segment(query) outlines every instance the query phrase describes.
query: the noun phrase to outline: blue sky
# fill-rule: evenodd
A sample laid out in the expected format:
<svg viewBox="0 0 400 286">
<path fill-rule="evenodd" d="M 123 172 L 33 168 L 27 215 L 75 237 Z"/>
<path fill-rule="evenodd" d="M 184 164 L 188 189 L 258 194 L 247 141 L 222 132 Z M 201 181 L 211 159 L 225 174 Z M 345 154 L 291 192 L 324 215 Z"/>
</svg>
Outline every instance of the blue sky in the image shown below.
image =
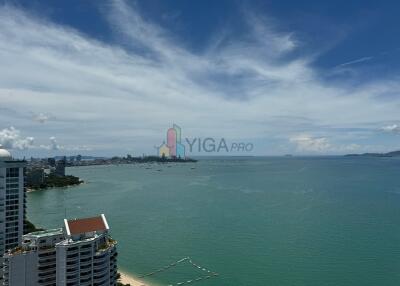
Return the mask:
<svg viewBox="0 0 400 286">
<path fill-rule="evenodd" d="M 181 126 L 184 137 L 224 138 L 229 142 L 254 142 L 253 155 L 308 154 L 314 155 L 362 152 L 381 152 L 399 149 L 400 129 L 399 111 L 400 107 L 400 41 L 397 36 L 400 19 L 396 13 L 400 7 L 397 1 L 265 1 L 126 1 L 120 0 L 98 1 L 2 1 L 0 9 L 0 143 L 18 156 L 50 156 L 60 154 L 85 154 L 110 155 L 154 153 L 154 147 L 164 140 L 166 130 L 175 122 Z"/>
</svg>

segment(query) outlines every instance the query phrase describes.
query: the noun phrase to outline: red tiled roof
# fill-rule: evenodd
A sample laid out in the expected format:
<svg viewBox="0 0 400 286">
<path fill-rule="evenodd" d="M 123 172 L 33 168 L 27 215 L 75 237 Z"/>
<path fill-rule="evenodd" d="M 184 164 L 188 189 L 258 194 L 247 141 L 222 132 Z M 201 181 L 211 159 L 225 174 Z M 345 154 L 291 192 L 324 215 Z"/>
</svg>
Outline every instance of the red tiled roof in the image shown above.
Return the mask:
<svg viewBox="0 0 400 286">
<path fill-rule="evenodd" d="M 103 221 L 103 216 L 99 216 L 97 217 L 85 218 L 81 219 L 69 220 L 67 221 L 70 234 L 73 235 L 97 231 L 103 231 L 108 229 L 107 223 L 104 217 Z"/>
</svg>

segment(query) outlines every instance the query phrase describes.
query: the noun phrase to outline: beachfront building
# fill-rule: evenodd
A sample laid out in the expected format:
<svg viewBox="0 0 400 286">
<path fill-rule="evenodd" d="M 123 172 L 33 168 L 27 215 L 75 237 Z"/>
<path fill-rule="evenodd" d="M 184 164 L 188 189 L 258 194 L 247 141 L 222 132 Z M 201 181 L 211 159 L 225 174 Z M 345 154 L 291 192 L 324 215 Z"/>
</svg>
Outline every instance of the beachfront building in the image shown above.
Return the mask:
<svg viewBox="0 0 400 286">
<path fill-rule="evenodd" d="M 0 265 L 3 263 L 3 254 L 9 249 L 15 248 L 21 244 L 24 226 L 25 212 L 25 201 L 24 172 L 26 165 L 26 161 L 14 160 L 9 152 L 0 146 Z M 3 276 L 2 268 L 0 267 L 0 281 Z"/>
<path fill-rule="evenodd" d="M 108 235 L 109 227 L 107 221 L 104 215 L 97 217 L 73 220 L 64 220 L 64 227 L 66 239 L 60 243 L 56 245 L 57 253 L 57 286 L 84 285 L 90 285 L 103 286 L 116 285 L 117 275 L 117 268 L 116 259 L 117 255 L 116 248 L 116 242 Z"/>
<path fill-rule="evenodd" d="M 108 224 L 104 215 L 98 217 L 70 220 L 64 220 L 64 227 L 60 229 L 36 232 L 24 236 L 22 246 L 9 251 L 5 256 L 4 267 L 4 285 L 16 286 L 23 285 L 32 286 L 36 285 L 51 286 L 71 286 L 76 285 L 87 286 L 91 285 L 98 286 L 112 286 L 117 284 L 116 242 L 110 237 Z"/>
<path fill-rule="evenodd" d="M 62 228 L 51 230 L 34 232 L 23 236 L 23 240 L 22 245 L 11 250 L 4 255 L 4 278 L 3 285 L 22 285 L 26 286 L 49 285 L 56 286 L 56 276 L 57 270 L 55 245 L 64 239 L 64 234 Z"/>
</svg>

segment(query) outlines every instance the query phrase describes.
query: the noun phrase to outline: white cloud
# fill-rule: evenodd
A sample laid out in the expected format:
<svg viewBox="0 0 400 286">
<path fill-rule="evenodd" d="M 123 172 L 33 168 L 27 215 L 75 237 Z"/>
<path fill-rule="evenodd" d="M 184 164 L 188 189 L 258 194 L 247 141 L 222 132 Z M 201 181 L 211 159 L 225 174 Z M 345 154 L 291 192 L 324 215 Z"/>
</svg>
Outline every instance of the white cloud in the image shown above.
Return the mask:
<svg viewBox="0 0 400 286">
<path fill-rule="evenodd" d="M 50 144 L 48 145 L 40 145 L 39 147 L 43 149 L 55 151 L 64 149 L 64 146 L 58 145 L 56 138 L 56 137 L 53 136 L 49 138 L 50 142 Z"/>
<path fill-rule="evenodd" d="M 391 101 L 381 100 L 380 96 L 387 93 L 396 94 L 400 88 L 398 81 L 389 79 L 351 87 L 329 84 L 321 81 L 308 56 L 284 57 L 295 50 L 301 56 L 299 41 L 292 32 L 279 32 L 266 20 L 256 15 L 248 13 L 243 17 L 249 31 L 243 35 L 234 32 L 221 35 L 220 41 L 211 48 L 200 52 L 192 52 L 174 36 L 155 24 L 143 19 L 137 9 L 129 6 L 126 2 L 115 0 L 106 12 L 111 27 L 123 37 L 123 46 L 105 44 L 71 29 L 40 19 L 16 9 L 5 6 L 0 7 L 0 99 L 2 108 L 11 108 L 23 115 L 28 109 L 39 114 L 44 110 L 57 110 L 57 121 L 48 122 L 45 130 L 42 126 L 30 127 L 34 136 L 43 140 L 52 136 L 63 139 L 64 149 L 76 148 L 66 146 L 88 146 L 92 149 L 111 149 L 117 152 L 123 149 L 134 149 L 140 152 L 152 152 L 152 146 L 163 140 L 165 131 L 174 121 L 183 127 L 184 136 L 222 136 L 226 138 L 260 138 L 267 140 L 272 136 L 278 136 L 286 141 L 294 131 L 314 133 L 315 129 L 342 129 L 358 127 L 376 129 L 375 122 L 389 122 L 397 119 L 400 97 L 394 97 Z M 315 138 L 311 136 L 309 140 L 298 138 L 291 141 L 304 148 L 319 150 L 329 149 L 330 144 L 324 136 Z M 297 121 L 280 122 L 271 120 L 279 116 L 288 116 L 307 119 L 301 124 Z M 15 120 L 12 116 L 0 114 L 2 121 L 11 122 Z M 45 122 L 49 116 L 44 113 L 39 122 Z M 31 124 L 20 119 L 21 124 Z"/>
<path fill-rule="evenodd" d="M 84 145 L 80 146 L 81 145 L 74 145 L 68 146 L 60 145 L 57 140 L 56 137 L 53 136 L 49 138 L 50 144 L 46 145 L 40 145 L 39 148 L 42 149 L 54 151 L 90 151 L 93 149 L 88 146 Z"/>
<path fill-rule="evenodd" d="M 50 119 L 50 116 L 46 114 L 41 112 L 42 113 L 33 114 L 33 120 L 40 123 L 44 123 Z"/>
<path fill-rule="evenodd" d="M 329 151 L 332 147 L 327 138 L 323 137 L 313 137 L 309 135 L 305 134 L 300 134 L 302 135 L 297 135 L 290 138 L 290 142 L 295 143 L 297 148 L 299 151 L 316 152 L 325 152 Z"/>
<path fill-rule="evenodd" d="M 34 138 L 32 137 L 21 137 L 20 133 L 21 132 L 13 127 L 9 127 L 2 130 L 0 130 L 0 144 L 3 148 L 10 149 L 17 149 L 24 150 L 33 147 L 34 142 Z"/>
<path fill-rule="evenodd" d="M 388 125 L 381 128 L 382 131 L 393 133 L 400 133 L 400 126 L 396 124 L 392 124 L 394 125 Z"/>
<path fill-rule="evenodd" d="M 293 136 L 288 139 L 291 143 L 295 144 L 297 151 L 304 153 L 309 153 L 332 154 L 338 154 L 362 150 L 363 146 L 355 143 L 349 143 L 343 144 L 333 143 L 326 137 L 321 136 L 321 137 L 312 136 L 308 134 L 298 134 Z"/>
</svg>

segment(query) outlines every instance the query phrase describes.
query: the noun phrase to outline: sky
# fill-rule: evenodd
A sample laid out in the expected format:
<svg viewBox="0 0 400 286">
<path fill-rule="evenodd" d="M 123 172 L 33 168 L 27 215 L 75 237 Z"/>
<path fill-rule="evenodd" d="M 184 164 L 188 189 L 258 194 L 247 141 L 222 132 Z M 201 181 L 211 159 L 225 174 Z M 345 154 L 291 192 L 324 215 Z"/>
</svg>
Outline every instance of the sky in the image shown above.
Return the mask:
<svg viewBox="0 0 400 286">
<path fill-rule="evenodd" d="M 211 153 L 199 152 L 187 155 L 330 155 L 371 152 L 385 152 L 400 149 L 400 43 L 399 32 L 400 22 L 398 1 L 265 1 L 227 1 L 148 0 L 144 1 L 114 0 L 85 1 L 75 0 L 62 1 L 38 0 L 0 1 L 0 144 L 16 157 L 68 155 L 84 154 L 102 156 L 155 154 L 157 146 L 164 142 L 167 129 L 176 124 L 182 127 L 182 138 L 197 139 L 213 138 L 217 145 L 223 138 L 229 146 L 236 143 L 252 144 L 252 151 Z"/>
</svg>

